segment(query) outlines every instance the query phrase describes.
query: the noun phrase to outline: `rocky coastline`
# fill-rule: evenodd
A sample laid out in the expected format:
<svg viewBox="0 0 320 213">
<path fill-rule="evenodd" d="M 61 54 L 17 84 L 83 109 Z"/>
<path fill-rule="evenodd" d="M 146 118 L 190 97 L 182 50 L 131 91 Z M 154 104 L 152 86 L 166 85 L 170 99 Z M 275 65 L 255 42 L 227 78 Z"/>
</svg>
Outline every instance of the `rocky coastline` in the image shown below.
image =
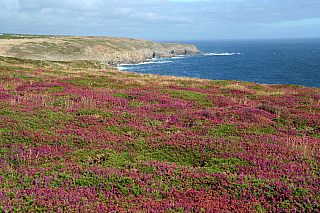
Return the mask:
<svg viewBox="0 0 320 213">
<path fill-rule="evenodd" d="M 98 62 L 103 69 L 109 66 L 115 67 L 120 64 L 127 63 L 132 63 L 132 64 L 144 62 L 152 58 L 173 57 L 179 55 L 190 55 L 203 54 L 194 45 L 175 43 L 163 43 L 137 39 L 127 38 L 105 37 L 56 36 L 42 36 L 12 35 L 11 37 L 4 39 L 0 39 L 0 55 L 24 59 L 52 61 L 72 61 L 85 60 Z"/>
</svg>

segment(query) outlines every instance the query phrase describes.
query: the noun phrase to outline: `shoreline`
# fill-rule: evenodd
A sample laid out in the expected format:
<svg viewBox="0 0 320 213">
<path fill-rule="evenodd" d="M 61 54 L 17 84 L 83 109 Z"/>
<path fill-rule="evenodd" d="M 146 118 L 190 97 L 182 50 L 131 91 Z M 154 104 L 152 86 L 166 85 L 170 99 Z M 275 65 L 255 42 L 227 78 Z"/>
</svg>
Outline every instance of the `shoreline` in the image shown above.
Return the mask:
<svg viewBox="0 0 320 213">
<path fill-rule="evenodd" d="M 0 39 L 0 55 L 23 59 L 27 59 L 49 61 L 73 61 L 78 60 L 99 61 L 103 67 L 108 65 L 117 67 L 117 65 L 127 63 L 133 64 L 147 61 L 147 59 L 173 57 L 180 55 L 188 55 L 203 54 L 194 45 L 178 43 L 163 43 L 131 38 L 99 37 L 64 36 L 54 37 L 50 36 L 40 37 L 28 35 L 11 35 L 11 37 L 4 39 Z"/>
</svg>

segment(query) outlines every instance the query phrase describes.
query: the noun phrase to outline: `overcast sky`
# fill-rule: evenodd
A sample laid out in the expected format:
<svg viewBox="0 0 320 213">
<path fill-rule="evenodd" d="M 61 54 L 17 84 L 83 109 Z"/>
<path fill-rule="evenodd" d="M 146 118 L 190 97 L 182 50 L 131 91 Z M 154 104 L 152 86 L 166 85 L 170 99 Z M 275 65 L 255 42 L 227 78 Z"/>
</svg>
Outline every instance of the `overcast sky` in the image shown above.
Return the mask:
<svg viewBox="0 0 320 213">
<path fill-rule="evenodd" d="M 173 41 L 197 39 L 240 39 L 263 38 L 285 38 L 308 37 L 320 37 L 320 0 L 0 0 L 0 33 L 40 34 L 61 35 L 82 35 L 122 37 L 129 37 L 160 41 Z"/>
</svg>

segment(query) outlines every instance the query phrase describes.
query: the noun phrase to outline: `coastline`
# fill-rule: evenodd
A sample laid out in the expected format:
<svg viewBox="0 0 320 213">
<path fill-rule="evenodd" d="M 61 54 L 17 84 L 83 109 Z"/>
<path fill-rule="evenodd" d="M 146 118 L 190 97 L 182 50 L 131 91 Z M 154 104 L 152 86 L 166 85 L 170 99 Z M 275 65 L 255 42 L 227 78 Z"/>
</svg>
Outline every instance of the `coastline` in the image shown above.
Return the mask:
<svg viewBox="0 0 320 213">
<path fill-rule="evenodd" d="M 174 57 L 180 55 L 188 55 L 203 54 L 194 45 L 175 43 L 163 43 L 131 38 L 99 37 L 63 36 L 46 36 L 39 38 L 37 36 L 23 35 L 10 35 L 12 36 L 5 39 L 0 39 L 0 55 L 9 57 L 13 57 L 23 59 L 27 59 L 47 61 L 77 61 L 81 60 L 96 61 L 100 64 L 102 69 L 104 69 L 108 66 L 116 67 L 117 65 L 126 63 L 131 64 L 145 62 L 149 59 L 156 58 L 165 58 Z"/>
</svg>

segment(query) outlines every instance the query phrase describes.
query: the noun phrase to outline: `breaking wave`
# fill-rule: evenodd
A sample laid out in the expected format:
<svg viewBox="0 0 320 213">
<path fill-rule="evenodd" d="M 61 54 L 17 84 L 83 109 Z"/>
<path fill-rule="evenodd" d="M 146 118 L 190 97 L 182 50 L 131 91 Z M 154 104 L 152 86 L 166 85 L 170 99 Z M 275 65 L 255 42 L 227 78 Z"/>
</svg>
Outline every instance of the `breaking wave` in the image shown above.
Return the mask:
<svg viewBox="0 0 320 213">
<path fill-rule="evenodd" d="M 209 55 L 220 56 L 224 56 L 239 55 L 244 53 L 238 53 L 240 52 L 236 53 L 207 53 L 204 55 L 208 55 L 211 56 Z"/>
<path fill-rule="evenodd" d="M 168 60 L 164 59 L 160 59 L 156 58 L 158 59 L 149 59 L 145 62 L 141 62 L 136 64 L 119 64 L 117 67 L 117 69 L 122 70 L 127 70 L 135 66 L 141 65 L 154 64 L 159 64 L 172 63 L 173 61 Z"/>
</svg>

